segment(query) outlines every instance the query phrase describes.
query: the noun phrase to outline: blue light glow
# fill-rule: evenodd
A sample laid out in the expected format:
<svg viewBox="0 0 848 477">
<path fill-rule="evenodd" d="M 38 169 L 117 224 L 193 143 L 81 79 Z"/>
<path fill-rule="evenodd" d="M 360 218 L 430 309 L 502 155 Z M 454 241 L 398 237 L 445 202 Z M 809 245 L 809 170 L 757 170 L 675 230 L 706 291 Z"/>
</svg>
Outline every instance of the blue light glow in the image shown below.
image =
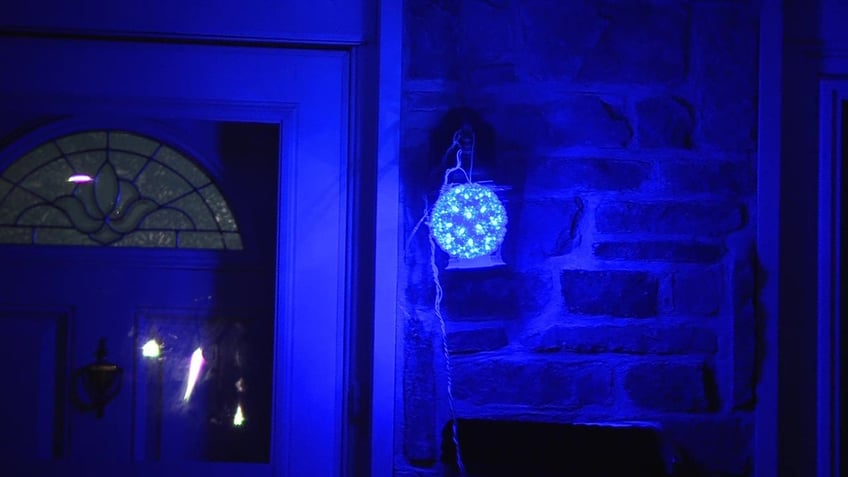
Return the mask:
<svg viewBox="0 0 848 477">
<path fill-rule="evenodd" d="M 474 183 L 468 183 L 449 187 L 441 193 L 432 211 L 430 223 L 432 233 L 436 241 L 443 250 L 453 257 L 468 259 L 484 256 L 492 253 L 499 247 L 506 233 L 507 217 L 506 211 L 495 193 L 487 187 Z"/>
</svg>

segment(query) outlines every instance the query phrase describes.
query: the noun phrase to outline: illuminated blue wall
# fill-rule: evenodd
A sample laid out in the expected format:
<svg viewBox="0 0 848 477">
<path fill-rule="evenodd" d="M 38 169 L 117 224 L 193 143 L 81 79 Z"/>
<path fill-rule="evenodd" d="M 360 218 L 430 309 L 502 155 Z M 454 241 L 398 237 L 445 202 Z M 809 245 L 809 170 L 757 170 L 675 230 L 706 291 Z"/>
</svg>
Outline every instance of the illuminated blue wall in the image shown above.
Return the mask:
<svg viewBox="0 0 848 477">
<path fill-rule="evenodd" d="M 440 161 L 455 128 L 468 119 L 478 133 L 479 179 L 493 179 L 511 189 L 503 193 L 510 220 L 502 254 L 507 266 L 474 270 L 445 270 L 446 257 L 438 254 L 458 416 L 468 418 L 539 420 L 555 422 L 640 420 L 656 422 L 696 467 L 720 475 L 749 475 L 752 463 L 754 383 L 758 374 L 754 309 L 758 10 L 747 2 L 567 2 L 557 1 L 439 2 L 406 0 L 402 111 L 402 169 L 403 233 L 408 242 L 399 273 L 402 288 L 402 365 L 398 371 L 400 412 L 398 458 L 401 475 L 439 475 L 441 429 L 449 417 L 426 227 L 413 231 L 427 203 L 432 204 L 445 167 Z"/>
</svg>

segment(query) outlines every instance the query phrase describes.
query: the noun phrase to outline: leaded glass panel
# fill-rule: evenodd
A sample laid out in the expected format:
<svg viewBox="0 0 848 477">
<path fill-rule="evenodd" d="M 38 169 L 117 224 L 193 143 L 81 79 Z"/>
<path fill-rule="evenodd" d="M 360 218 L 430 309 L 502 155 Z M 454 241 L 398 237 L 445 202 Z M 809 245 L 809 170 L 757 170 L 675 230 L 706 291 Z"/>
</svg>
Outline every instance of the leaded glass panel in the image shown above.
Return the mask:
<svg viewBox="0 0 848 477">
<path fill-rule="evenodd" d="M 95 149 L 100 150 L 107 149 L 107 131 L 89 131 L 63 137 L 56 140 L 56 142 L 65 154 L 69 154 L 75 152 Z"/>
<path fill-rule="evenodd" d="M 228 203 L 206 173 L 184 154 L 152 138 L 125 131 L 96 130 L 72 134 L 49 141 L 35 148 L 12 163 L 0 175 L 0 243 L 12 244 L 83 245 L 107 245 L 133 247 L 224 249 L 238 250 L 243 248 L 236 221 Z"/>
<path fill-rule="evenodd" d="M 10 165 L 2 174 L 4 178 L 12 182 L 20 181 L 28 173 L 36 169 L 42 165 L 55 159 L 61 156 L 59 149 L 53 143 L 47 143 L 33 150 L 25 155 L 19 160 Z"/>
</svg>

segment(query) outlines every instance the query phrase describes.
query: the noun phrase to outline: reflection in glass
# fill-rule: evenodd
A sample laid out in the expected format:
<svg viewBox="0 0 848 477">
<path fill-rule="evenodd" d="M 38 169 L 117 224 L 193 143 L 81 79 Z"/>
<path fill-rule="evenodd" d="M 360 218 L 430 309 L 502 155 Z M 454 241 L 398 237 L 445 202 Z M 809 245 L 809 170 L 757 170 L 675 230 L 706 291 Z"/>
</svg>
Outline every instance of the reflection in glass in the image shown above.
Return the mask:
<svg viewBox="0 0 848 477">
<path fill-rule="evenodd" d="M 202 348 L 198 348 L 192 353 L 188 373 L 186 389 L 183 400 L 188 402 L 190 398 L 198 379 L 204 361 Z"/>
<path fill-rule="evenodd" d="M 268 462 L 270 457 L 273 319 L 228 319 L 208 317 L 179 319 L 169 314 L 158 317 L 140 317 L 137 326 L 138 350 L 135 381 L 134 454 L 136 460 L 168 462 L 201 461 L 236 462 Z M 146 356 L 146 348 L 152 354 L 159 350 L 158 358 L 152 360 Z"/>
<path fill-rule="evenodd" d="M 142 346 L 142 356 L 149 358 L 157 358 L 160 356 L 161 348 L 159 344 L 155 339 L 151 339 Z"/>
<path fill-rule="evenodd" d="M 233 425 L 237 427 L 242 426 L 244 423 L 245 419 L 241 405 L 237 405 L 236 411 L 233 420 Z"/>
</svg>

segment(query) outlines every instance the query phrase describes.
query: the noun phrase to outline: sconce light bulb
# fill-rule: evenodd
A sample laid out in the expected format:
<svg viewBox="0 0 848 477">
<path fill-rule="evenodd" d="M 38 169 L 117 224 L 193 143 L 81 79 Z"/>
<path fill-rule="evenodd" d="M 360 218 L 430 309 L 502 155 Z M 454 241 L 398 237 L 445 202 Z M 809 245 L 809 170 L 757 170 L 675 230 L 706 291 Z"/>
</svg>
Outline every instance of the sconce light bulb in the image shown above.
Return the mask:
<svg viewBox="0 0 848 477">
<path fill-rule="evenodd" d="M 142 356 L 148 358 L 159 358 L 161 351 L 161 347 L 159 343 L 155 339 L 151 339 L 142 346 Z"/>
</svg>

